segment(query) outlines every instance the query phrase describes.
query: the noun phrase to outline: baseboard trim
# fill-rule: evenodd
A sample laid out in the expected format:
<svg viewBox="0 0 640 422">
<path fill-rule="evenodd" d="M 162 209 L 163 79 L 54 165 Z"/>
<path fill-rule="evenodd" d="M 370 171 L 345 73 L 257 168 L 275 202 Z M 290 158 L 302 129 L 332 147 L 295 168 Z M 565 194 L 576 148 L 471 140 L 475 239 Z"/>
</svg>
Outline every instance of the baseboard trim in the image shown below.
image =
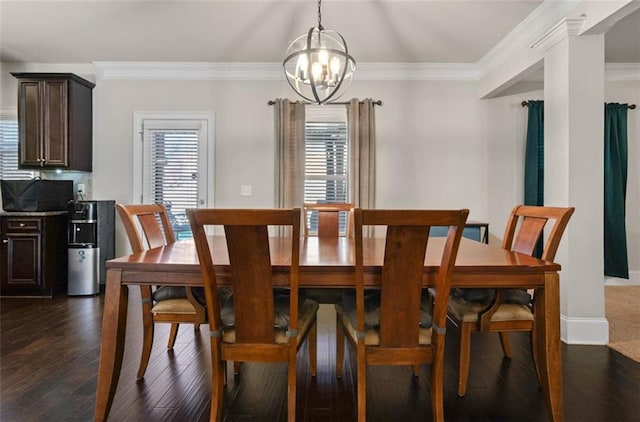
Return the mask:
<svg viewBox="0 0 640 422">
<path fill-rule="evenodd" d="M 640 286 L 640 271 L 629 271 L 629 279 L 618 278 L 612 277 L 605 277 L 605 286 Z"/>
<path fill-rule="evenodd" d="M 607 345 L 609 341 L 609 324 L 606 318 L 569 318 L 561 314 L 561 340 L 568 344 L 599 345 Z"/>
</svg>

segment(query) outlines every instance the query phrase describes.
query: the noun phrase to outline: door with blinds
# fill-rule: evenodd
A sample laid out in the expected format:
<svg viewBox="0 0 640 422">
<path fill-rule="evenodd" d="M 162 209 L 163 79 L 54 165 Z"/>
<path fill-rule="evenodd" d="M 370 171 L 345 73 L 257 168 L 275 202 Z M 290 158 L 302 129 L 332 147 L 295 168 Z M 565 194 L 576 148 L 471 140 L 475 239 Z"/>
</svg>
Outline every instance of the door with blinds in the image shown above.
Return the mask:
<svg viewBox="0 0 640 422">
<path fill-rule="evenodd" d="M 159 203 L 164 205 L 168 212 L 177 240 L 181 240 L 192 237 L 185 209 L 209 206 L 209 176 L 213 170 L 208 160 L 209 152 L 210 119 L 182 118 L 140 118 L 140 133 L 142 141 L 141 156 L 141 178 L 140 195 L 142 203 Z"/>
</svg>

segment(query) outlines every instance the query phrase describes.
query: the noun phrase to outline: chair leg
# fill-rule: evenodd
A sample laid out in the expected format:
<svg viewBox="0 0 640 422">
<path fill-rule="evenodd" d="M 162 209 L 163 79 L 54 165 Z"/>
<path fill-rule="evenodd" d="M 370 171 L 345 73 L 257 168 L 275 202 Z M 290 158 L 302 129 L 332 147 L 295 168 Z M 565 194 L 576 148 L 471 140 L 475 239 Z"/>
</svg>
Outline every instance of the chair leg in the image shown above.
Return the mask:
<svg viewBox="0 0 640 422">
<path fill-rule="evenodd" d="M 314 321 L 312 326 L 307 337 L 308 352 L 310 365 L 311 375 L 316 377 L 317 373 L 317 321 L 318 320 Z"/>
<path fill-rule="evenodd" d="M 179 323 L 172 323 L 171 326 L 169 338 L 167 348 L 167 350 L 172 350 L 174 346 L 177 336 L 179 327 Z"/>
<path fill-rule="evenodd" d="M 536 330 L 536 326 L 534 323 L 532 331 L 530 332 L 531 338 L 531 350 L 533 358 L 535 368 L 539 383 L 542 378 L 541 379 L 540 367 L 535 350 L 537 350 L 537 341 Z"/>
<path fill-rule="evenodd" d="M 289 422 L 296 422 L 296 361 L 297 347 L 290 347 L 289 351 L 288 370 L 288 411 L 287 418 Z"/>
<path fill-rule="evenodd" d="M 240 374 L 241 362 L 239 361 L 235 361 L 233 362 L 234 370 L 234 376 L 238 376 Z"/>
<path fill-rule="evenodd" d="M 339 315 L 336 318 L 336 364 L 335 362 L 336 370 L 336 377 L 341 379 L 343 372 L 344 357 L 345 347 L 345 342 L 346 340 L 342 325 L 339 319 Z"/>
<path fill-rule="evenodd" d="M 420 366 L 421 365 L 416 364 L 414 365 L 412 365 L 412 370 L 414 378 L 419 376 Z"/>
<path fill-rule="evenodd" d="M 458 396 L 463 397 L 466 393 L 469 372 L 470 362 L 471 336 L 472 330 L 471 331 L 472 324 L 463 322 L 460 326 L 460 344 L 459 367 Z"/>
<path fill-rule="evenodd" d="M 431 369 L 431 381 L 430 390 L 432 409 L 432 415 L 433 421 L 440 422 L 444 422 L 444 389 L 443 385 L 444 381 L 444 336 L 436 336 L 438 337 L 434 343 L 434 358 L 433 365 Z"/>
<path fill-rule="evenodd" d="M 225 377 L 225 371 L 226 361 L 223 361 L 220 357 L 217 345 L 212 338 L 211 345 L 211 357 L 212 373 L 211 392 L 212 396 L 211 398 L 210 421 L 216 422 L 221 420 L 222 410 L 222 403 L 224 391 Z"/>
<path fill-rule="evenodd" d="M 146 369 L 148 365 L 152 348 L 154 335 L 154 324 L 151 313 L 145 314 L 143 310 L 143 339 L 141 355 L 139 368 L 137 374 L 137 380 L 141 380 L 144 376 Z"/>
<path fill-rule="evenodd" d="M 504 354 L 507 358 L 511 358 L 512 354 L 510 344 L 508 337 L 508 333 L 506 332 L 502 331 L 500 332 L 499 332 L 501 343 Z"/>
<path fill-rule="evenodd" d="M 357 402 L 358 422 L 366 422 L 366 362 L 364 341 L 362 339 L 358 341 L 357 348 Z"/>
</svg>

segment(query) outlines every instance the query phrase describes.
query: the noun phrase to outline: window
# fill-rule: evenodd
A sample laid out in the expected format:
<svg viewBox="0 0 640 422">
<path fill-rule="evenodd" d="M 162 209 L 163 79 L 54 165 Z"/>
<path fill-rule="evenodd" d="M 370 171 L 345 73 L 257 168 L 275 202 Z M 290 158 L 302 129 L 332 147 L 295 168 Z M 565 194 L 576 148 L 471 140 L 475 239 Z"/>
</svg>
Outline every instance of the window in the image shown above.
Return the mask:
<svg viewBox="0 0 640 422">
<path fill-rule="evenodd" d="M 346 108 L 342 106 L 322 105 L 324 106 L 307 106 L 306 111 L 305 134 L 305 169 L 304 202 L 317 203 L 349 203 L 348 179 L 349 171 L 349 154 L 346 115 Z M 313 212 L 307 217 L 310 231 L 314 233 L 317 229 L 317 213 Z M 346 232 L 346 213 L 341 213 L 340 220 L 340 232 Z"/>
<path fill-rule="evenodd" d="M 30 179 L 34 177 L 35 173 L 34 171 L 18 169 L 18 123 L 16 117 L 0 117 L 0 179 L 10 180 L 25 179 Z"/>
<path fill-rule="evenodd" d="M 207 205 L 209 179 L 208 165 L 208 144 L 209 128 L 213 119 L 179 118 L 156 118 L 161 116 L 138 116 L 142 145 L 139 152 L 141 156 L 136 174 L 141 175 L 141 182 L 138 188 L 142 203 L 161 203 L 167 208 L 176 238 L 180 240 L 192 237 L 185 209 Z"/>
</svg>

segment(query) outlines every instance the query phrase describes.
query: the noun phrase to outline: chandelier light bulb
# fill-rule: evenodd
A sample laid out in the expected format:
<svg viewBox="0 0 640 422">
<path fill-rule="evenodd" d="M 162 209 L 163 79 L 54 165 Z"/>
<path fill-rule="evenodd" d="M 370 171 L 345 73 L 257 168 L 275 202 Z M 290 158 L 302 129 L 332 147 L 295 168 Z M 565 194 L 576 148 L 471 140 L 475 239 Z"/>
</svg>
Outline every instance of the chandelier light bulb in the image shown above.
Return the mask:
<svg viewBox="0 0 640 422">
<path fill-rule="evenodd" d="M 328 51 L 324 48 L 321 48 L 318 54 L 319 61 L 321 65 L 325 66 L 328 65 L 329 61 L 329 55 Z"/>
<path fill-rule="evenodd" d="M 337 76 L 341 66 L 340 60 L 337 56 L 333 56 L 331 59 L 331 62 L 330 67 L 332 76 L 335 75 Z"/>
</svg>

